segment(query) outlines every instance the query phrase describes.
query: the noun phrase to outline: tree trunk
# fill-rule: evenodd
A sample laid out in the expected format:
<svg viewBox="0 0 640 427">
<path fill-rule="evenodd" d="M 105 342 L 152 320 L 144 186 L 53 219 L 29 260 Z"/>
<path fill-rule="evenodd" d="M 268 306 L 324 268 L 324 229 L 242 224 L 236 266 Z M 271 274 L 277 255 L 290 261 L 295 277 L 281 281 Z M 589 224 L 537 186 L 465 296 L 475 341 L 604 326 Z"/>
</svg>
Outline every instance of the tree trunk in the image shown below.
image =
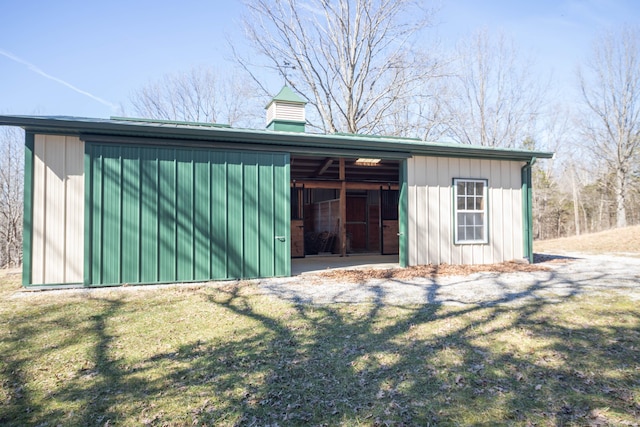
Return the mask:
<svg viewBox="0 0 640 427">
<path fill-rule="evenodd" d="M 571 170 L 572 183 L 573 205 L 574 214 L 575 230 L 575 235 L 578 236 L 580 235 L 580 222 L 579 201 L 579 197 L 578 190 L 576 182 L 575 171 L 573 164 Z"/>
<path fill-rule="evenodd" d="M 625 172 L 622 168 L 618 168 L 616 172 L 616 186 L 615 190 L 616 194 L 616 225 L 618 228 L 627 227 L 625 201 L 626 203 L 626 176 Z"/>
</svg>

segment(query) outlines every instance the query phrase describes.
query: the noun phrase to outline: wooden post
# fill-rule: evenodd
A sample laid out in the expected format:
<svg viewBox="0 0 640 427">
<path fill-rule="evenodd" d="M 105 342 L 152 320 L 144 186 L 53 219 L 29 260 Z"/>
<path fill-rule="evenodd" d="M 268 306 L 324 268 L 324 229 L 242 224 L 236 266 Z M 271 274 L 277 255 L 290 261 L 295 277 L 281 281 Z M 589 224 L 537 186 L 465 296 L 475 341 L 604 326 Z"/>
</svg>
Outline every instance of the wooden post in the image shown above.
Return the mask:
<svg viewBox="0 0 640 427">
<path fill-rule="evenodd" d="M 339 178 L 341 182 L 340 195 L 340 201 L 339 205 L 340 209 L 340 241 L 341 247 L 340 256 L 346 256 L 347 250 L 346 216 L 346 191 L 345 168 L 345 160 L 341 157 L 339 160 Z"/>
</svg>

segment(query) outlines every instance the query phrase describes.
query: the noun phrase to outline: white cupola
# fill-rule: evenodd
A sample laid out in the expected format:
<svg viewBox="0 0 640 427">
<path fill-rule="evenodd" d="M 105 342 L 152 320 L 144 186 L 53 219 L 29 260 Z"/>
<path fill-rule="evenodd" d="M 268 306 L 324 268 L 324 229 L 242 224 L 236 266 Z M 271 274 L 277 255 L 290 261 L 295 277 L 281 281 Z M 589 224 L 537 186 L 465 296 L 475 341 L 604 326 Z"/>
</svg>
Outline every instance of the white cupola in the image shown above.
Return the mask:
<svg viewBox="0 0 640 427">
<path fill-rule="evenodd" d="M 305 132 L 305 106 L 307 102 L 294 92 L 288 86 L 284 86 L 281 90 L 269 103 L 266 107 L 267 113 L 267 129 L 277 131 L 301 132 Z"/>
</svg>

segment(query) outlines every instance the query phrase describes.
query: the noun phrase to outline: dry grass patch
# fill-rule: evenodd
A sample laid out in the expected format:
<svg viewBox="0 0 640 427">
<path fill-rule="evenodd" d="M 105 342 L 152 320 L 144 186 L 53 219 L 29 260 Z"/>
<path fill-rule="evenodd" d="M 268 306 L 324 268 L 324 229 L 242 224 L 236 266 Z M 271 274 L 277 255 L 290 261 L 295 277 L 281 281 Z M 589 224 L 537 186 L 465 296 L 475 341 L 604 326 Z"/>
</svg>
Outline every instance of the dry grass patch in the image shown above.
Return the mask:
<svg viewBox="0 0 640 427">
<path fill-rule="evenodd" d="M 534 241 L 534 250 L 537 252 L 580 252 L 601 254 L 602 253 L 631 253 L 640 254 L 640 225 L 604 231 L 601 232 L 550 240 Z"/>
</svg>

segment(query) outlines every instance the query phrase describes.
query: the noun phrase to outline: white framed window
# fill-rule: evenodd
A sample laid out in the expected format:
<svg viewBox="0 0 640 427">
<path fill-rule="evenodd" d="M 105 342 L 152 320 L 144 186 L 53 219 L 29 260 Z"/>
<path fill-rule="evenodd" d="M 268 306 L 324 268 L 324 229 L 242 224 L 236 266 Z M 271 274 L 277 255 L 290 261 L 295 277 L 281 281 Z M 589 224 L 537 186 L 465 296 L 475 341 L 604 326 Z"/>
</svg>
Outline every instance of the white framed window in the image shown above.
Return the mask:
<svg viewBox="0 0 640 427">
<path fill-rule="evenodd" d="M 454 220 L 455 224 L 454 231 L 455 244 L 488 243 L 487 222 L 487 187 L 488 183 L 486 179 L 468 179 L 454 178 L 453 182 L 454 192 Z"/>
</svg>

